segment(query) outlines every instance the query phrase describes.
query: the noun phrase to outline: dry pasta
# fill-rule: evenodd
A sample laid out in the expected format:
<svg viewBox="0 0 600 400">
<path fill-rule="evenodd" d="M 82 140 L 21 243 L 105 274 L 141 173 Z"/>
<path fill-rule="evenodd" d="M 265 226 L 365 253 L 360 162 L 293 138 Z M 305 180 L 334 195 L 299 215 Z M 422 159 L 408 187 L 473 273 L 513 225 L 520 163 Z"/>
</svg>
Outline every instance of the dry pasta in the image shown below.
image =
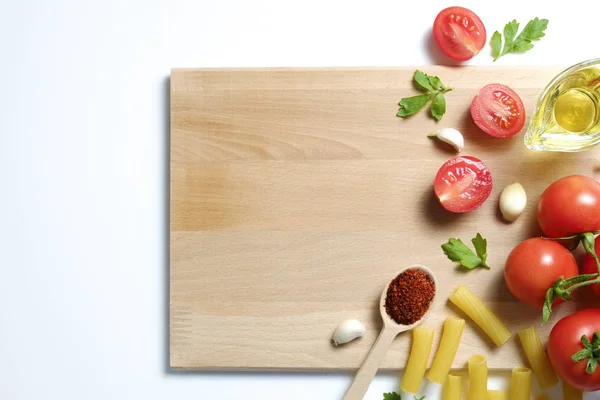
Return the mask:
<svg viewBox="0 0 600 400">
<path fill-rule="evenodd" d="M 511 400 L 530 400 L 531 392 L 531 369 L 518 367 L 512 369 L 512 376 L 511 383 L 510 396 Z"/>
<path fill-rule="evenodd" d="M 507 400 L 507 396 L 505 391 L 497 390 L 488 390 L 487 393 L 487 400 Z"/>
<path fill-rule="evenodd" d="M 547 393 L 543 393 L 538 395 L 535 397 L 535 400 L 550 400 L 550 398 Z"/>
<path fill-rule="evenodd" d="M 461 400 L 462 396 L 462 379 L 460 375 L 449 374 L 445 382 L 443 392 L 443 400 Z"/>
<path fill-rule="evenodd" d="M 427 366 L 434 336 L 434 329 L 423 327 L 417 327 L 412 330 L 413 336 L 411 351 L 402 382 L 401 389 L 405 392 L 413 394 L 418 393 Z"/>
<path fill-rule="evenodd" d="M 468 362 L 469 384 L 469 393 L 468 400 L 474 400 L 485 399 L 487 396 L 487 384 L 488 374 L 487 361 L 485 357 L 481 355 L 474 355 L 469 358 Z"/>
<path fill-rule="evenodd" d="M 558 379 L 552 367 L 544 350 L 535 326 L 528 327 L 530 328 L 519 331 L 518 334 L 521 344 L 526 355 L 532 370 L 541 388 L 545 390 L 557 384 L 558 383 Z"/>
<path fill-rule="evenodd" d="M 442 335 L 438 349 L 427 376 L 429 380 L 435 383 L 443 384 L 449 372 L 455 357 L 461 338 L 465 322 L 465 320 L 459 318 L 447 317 L 445 321 Z"/>
<path fill-rule="evenodd" d="M 498 346 L 503 344 L 511 337 L 511 333 L 504 323 L 475 295 L 463 285 L 459 285 L 448 299 L 472 319 L 492 340 Z"/>
</svg>

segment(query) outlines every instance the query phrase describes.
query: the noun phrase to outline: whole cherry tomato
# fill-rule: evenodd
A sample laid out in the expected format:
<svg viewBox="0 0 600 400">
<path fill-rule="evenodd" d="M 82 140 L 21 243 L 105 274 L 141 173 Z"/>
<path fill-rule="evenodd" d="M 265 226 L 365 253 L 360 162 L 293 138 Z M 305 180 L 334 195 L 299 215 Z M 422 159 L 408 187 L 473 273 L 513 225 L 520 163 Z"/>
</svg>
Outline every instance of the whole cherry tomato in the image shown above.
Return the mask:
<svg viewBox="0 0 600 400">
<path fill-rule="evenodd" d="M 555 238 L 566 237 L 586 232 L 592 232 L 600 230 L 600 183 L 589 177 L 578 175 L 573 175 L 559 179 L 546 188 L 542 195 L 538 204 L 537 215 L 539 226 L 547 237 Z"/>
<path fill-rule="evenodd" d="M 571 252 L 558 242 L 537 237 L 525 240 L 515 247 L 508 256 L 504 271 L 505 280 L 510 292 L 520 301 L 533 307 L 542 308 L 547 290 L 551 287 L 556 280 L 562 276 L 565 279 L 578 275 L 579 271 L 576 261 Z M 563 301 L 557 298 L 553 304 L 558 304 Z"/>
<path fill-rule="evenodd" d="M 549 359 L 558 376 L 572 387 L 582 391 L 593 391 L 600 390 L 600 368 L 595 368 L 600 358 L 600 308 L 588 308 L 576 312 L 563 318 L 557 322 L 551 331 L 548 339 L 547 350 Z M 576 354 L 577 361 L 573 361 L 572 357 Z M 582 340 L 583 335 L 586 339 Z"/>
</svg>

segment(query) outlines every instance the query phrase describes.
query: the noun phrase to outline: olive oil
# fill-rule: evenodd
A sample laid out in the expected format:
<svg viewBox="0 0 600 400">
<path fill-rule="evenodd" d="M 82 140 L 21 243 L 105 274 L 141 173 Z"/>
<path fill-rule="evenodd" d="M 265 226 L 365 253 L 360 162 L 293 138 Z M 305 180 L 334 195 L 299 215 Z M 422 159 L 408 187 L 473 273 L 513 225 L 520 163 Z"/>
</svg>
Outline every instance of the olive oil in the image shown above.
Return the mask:
<svg viewBox="0 0 600 400">
<path fill-rule="evenodd" d="M 567 131 L 575 133 L 580 133 L 587 132 L 594 124 L 597 119 L 597 113 L 596 106 L 593 95 L 587 93 L 578 89 L 571 89 L 558 96 L 554 108 L 554 116 L 557 124 L 562 128 Z"/>
<path fill-rule="evenodd" d="M 539 151 L 561 151 L 568 152 L 585 150 L 600 143 L 600 59 L 595 59 L 574 65 L 561 73 L 550 82 L 539 97 L 538 102 L 525 135 L 525 144 L 529 149 Z"/>
</svg>

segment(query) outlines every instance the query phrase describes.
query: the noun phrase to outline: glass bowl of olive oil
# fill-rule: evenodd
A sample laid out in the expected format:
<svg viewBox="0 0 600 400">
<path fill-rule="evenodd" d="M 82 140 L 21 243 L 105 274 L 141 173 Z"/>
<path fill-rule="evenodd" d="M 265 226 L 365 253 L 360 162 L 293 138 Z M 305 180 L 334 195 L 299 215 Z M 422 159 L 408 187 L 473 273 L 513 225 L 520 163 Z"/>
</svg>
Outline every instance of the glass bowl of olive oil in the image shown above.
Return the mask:
<svg viewBox="0 0 600 400">
<path fill-rule="evenodd" d="M 525 144 L 530 150 L 541 151 L 573 152 L 586 150 L 600 143 L 600 58 L 579 63 L 568 68 L 556 76 L 546 87 L 540 95 L 525 135 Z"/>
</svg>

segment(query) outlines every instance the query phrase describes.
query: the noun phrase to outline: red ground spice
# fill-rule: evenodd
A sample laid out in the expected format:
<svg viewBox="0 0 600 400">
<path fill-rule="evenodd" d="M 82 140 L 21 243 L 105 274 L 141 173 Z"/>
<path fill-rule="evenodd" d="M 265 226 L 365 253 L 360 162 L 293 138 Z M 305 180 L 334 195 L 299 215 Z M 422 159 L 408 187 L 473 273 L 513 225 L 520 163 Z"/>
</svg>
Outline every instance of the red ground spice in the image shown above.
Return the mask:
<svg viewBox="0 0 600 400">
<path fill-rule="evenodd" d="M 400 325 L 410 325 L 420 320 L 427 311 L 434 297 L 435 291 L 435 284 L 429 275 L 423 271 L 418 269 L 408 269 L 394 278 L 388 287 L 385 304 L 386 311 L 391 318 Z"/>
</svg>

